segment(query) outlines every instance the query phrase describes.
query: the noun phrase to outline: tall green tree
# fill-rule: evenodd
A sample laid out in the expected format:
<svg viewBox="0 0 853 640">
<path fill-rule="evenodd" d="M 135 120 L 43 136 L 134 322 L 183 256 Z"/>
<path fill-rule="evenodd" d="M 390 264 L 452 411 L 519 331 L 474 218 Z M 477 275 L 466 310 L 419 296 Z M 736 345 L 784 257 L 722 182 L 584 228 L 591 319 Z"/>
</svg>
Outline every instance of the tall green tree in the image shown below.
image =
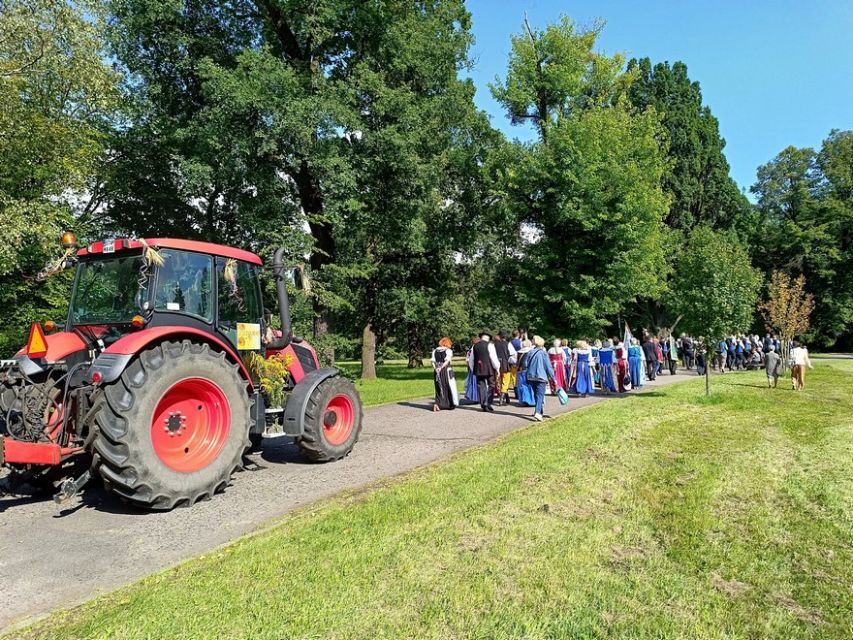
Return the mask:
<svg viewBox="0 0 853 640">
<path fill-rule="evenodd" d="M 730 176 L 730 169 L 724 153 L 725 141 L 720 134 L 718 121 L 703 100 L 699 82 L 690 79 L 686 65 L 682 62 L 652 64 L 648 58 L 629 60 L 628 69 L 634 77 L 627 94 L 635 107 L 642 110 L 652 107 L 661 115 L 667 141 L 668 164 L 662 179 L 662 186 L 671 201 L 665 219 L 665 255 L 669 270 L 674 269 L 679 259 L 683 256 L 689 232 L 697 226 L 707 226 L 722 230 L 734 230 L 748 243 L 754 240 L 757 217 L 756 212 Z M 676 318 L 660 298 L 645 297 L 626 314 L 637 324 L 653 328 L 670 325 Z"/>
<path fill-rule="evenodd" d="M 762 241 L 755 246 L 756 261 L 768 274 L 777 268 L 792 275 L 803 274 L 816 301 L 811 333 L 806 337 L 827 346 L 837 343 L 844 345 L 853 344 L 853 177 L 853 131 L 833 130 L 823 144 L 819 152 L 809 148 L 787 147 L 772 160 L 759 168 L 756 183 L 751 190 L 757 195 L 761 221 Z"/>
<path fill-rule="evenodd" d="M 687 67 L 683 62 L 652 64 L 649 58 L 631 59 L 626 67 L 634 76 L 628 94 L 633 105 L 642 110 L 652 107 L 661 114 L 668 141 L 668 155 L 671 161 L 663 177 L 663 187 L 670 196 L 670 206 L 665 221 L 670 228 L 686 231 L 704 225 L 719 229 L 733 228 L 746 232 L 751 221 L 749 203 L 730 176 L 730 168 L 724 153 L 725 141 L 720 134 L 718 120 L 704 103 L 699 83 L 689 78 Z"/>
<path fill-rule="evenodd" d="M 118 104 L 117 75 L 106 62 L 99 32 L 98 6 L 62 0 L 8 0 L 2 3 L 0 25 L 0 205 L 0 353 L 18 347 L 30 322 L 63 313 L 67 302 L 67 277 L 41 282 L 36 278 L 48 260 L 56 260 L 60 233 L 65 228 L 84 225 L 99 203 L 93 177 L 104 154 L 106 134 Z"/>
<path fill-rule="evenodd" d="M 662 247 L 662 220 L 668 209 L 668 200 L 660 186 L 666 163 L 660 117 L 652 107 L 642 112 L 632 105 L 626 96 L 633 75 L 624 73 L 623 57 L 598 54 L 593 50 L 601 25 L 582 30 L 566 17 L 541 31 L 529 27 L 513 38 L 507 78 L 494 84 L 491 91 L 506 110 L 513 123 L 529 123 L 539 133 L 536 142 L 506 147 L 492 159 L 496 196 L 515 225 L 515 246 L 507 261 L 503 279 L 518 304 L 540 320 L 542 329 L 579 335 L 596 333 L 614 320 L 617 313 L 640 296 L 654 296 L 661 292 L 667 270 Z"/>
<path fill-rule="evenodd" d="M 675 314 L 682 316 L 680 326 L 692 334 L 703 338 L 700 348 L 706 352 L 706 394 L 710 392 L 710 363 L 708 359 L 713 349 L 714 341 L 733 333 L 747 330 L 751 325 L 755 310 L 762 279 L 759 271 L 752 267 L 748 252 L 733 232 L 720 232 L 707 227 L 698 227 L 690 233 L 684 256 L 679 262 L 671 283 L 669 304 Z"/>
<path fill-rule="evenodd" d="M 414 243 L 411 232 L 441 197 L 430 174 L 447 164 L 432 160 L 448 152 L 441 146 L 453 141 L 450 127 L 463 133 L 473 108 L 470 88 L 456 74 L 467 62 L 471 19 L 461 0 L 388 0 L 366 3 L 356 0 L 172 0 L 111 0 L 112 38 L 116 54 L 130 72 L 130 89 L 139 97 L 132 125 L 122 137 L 118 194 L 113 207 L 115 221 L 130 222 L 140 231 L 157 228 L 221 239 L 261 237 L 286 228 L 295 236 L 307 229 L 310 235 L 310 263 L 314 279 L 315 335 L 322 335 L 332 329 L 333 309 L 372 307 L 372 299 L 355 300 L 349 289 L 354 279 L 369 279 L 376 264 L 382 265 L 383 242 Z M 372 265 L 366 266 L 346 257 L 357 252 Z"/>
</svg>

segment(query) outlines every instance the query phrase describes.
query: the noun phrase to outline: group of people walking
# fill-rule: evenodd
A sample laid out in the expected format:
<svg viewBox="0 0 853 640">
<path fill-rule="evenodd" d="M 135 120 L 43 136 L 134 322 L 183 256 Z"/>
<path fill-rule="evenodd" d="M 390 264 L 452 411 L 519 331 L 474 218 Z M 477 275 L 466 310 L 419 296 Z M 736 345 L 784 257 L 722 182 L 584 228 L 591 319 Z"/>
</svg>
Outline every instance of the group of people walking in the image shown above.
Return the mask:
<svg viewBox="0 0 853 640">
<path fill-rule="evenodd" d="M 533 407 L 535 420 L 543 420 L 545 394 L 559 395 L 564 403 L 569 393 L 582 397 L 594 393 L 624 393 L 632 389 L 639 389 L 663 373 L 676 374 L 680 363 L 683 368 L 705 375 L 707 365 L 704 337 L 696 339 L 684 333 L 680 336 L 647 334 L 642 343 L 626 330 L 624 339 L 597 340 L 591 344 L 585 340 L 577 340 L 573 347 L 567 339 L 554 339 L 547 351 L 542 337 L 515 330 L 511 333 L 502 330 L 494 336 L 486 330 L 474 337 L 465 357 L 468 371 L 464 394 L 468 401 L 479 403 L 482 411 L 492 412 L 494 407 L 509 404 L 511 390 L 520 406 Z M 781 372 L 781 343 L 768 333 L 766 337 L 735 335 L 709 344 L 707 348 L 711 355 L 711 366 L 718 371 L 766 368 L 769 386 L 776 386 Z M 444 337 L 430 357 L 435 373 L 435 411 L 454 408 L 459 405 L 459 396 L 450 362 L 453 354 L 451 340 Z M 811 367 L 807 350 L 795 342 L 791 349 L 792 384 L 795 389 L 804 388 L 806 367 Z"/>
</svg>

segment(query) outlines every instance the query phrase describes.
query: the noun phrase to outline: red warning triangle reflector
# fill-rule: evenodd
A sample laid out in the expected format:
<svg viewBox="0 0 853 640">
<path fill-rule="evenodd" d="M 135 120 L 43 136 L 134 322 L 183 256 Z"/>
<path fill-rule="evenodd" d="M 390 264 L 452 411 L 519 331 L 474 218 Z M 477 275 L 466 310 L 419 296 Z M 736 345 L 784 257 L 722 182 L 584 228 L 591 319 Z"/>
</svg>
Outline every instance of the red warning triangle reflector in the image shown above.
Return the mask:
<svg viewBox="0 0 853 640">
<path fill-rule="evenodd" d="M 47 356 L 48 346 L 45 334 L 40 324 L 36 322 L 31 327 L 27 347 L 27 355 L 31 358 L 41 358 Z"/>
</svg>

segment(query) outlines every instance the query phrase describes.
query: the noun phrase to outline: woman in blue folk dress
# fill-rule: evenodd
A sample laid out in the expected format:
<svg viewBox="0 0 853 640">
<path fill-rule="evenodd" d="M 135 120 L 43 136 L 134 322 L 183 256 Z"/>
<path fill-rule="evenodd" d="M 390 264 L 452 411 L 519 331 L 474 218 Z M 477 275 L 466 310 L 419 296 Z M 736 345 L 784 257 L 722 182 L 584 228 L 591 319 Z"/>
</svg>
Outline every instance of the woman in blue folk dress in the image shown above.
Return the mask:
<svg viewBox="0 0 853 640">
<path fill-rule="evenodd" d="M 582 340 L 577 342 L 577 346 L 573 352 L 574 385 L 572 390 L 583 397 L 594 392 L 594 388 L 592 366 L 592 352 L 587 342 Z"/>
<path fill-rule="evenodd" d="M 518 353 L 518 367 L 516 379 L 516 397 L 520 406 L 531 407 L 535 405 L 535 397 L 533 387 L 527 382 L 527 356 L 533 346 L 531 340 L 524 340 Z"/>
<path fill-rule="evenodd" d="M 600 382 L 601 388 L 605 393 L 612 392 L 616 392 L 617 388 L 614 373 L 614 353 L 609 340 L 605 340 L 598 353 Z"/>
<path fill-rule="evenodd" d="M 637 389 L 643 386 L 642 378 L 643 374 L 642 351 L 637 339 L 633 339 L 631 346 L 628 349 L 628 365 L 632 389 Z"/>
<path fill-rule="evenodd" d="M 476 377 L 471 370 L 469 365 L 464 387 L 465 389 L 464 394 L 466 399 L 471 403 L 479 403 L 479 397 Z M 472 346 L 466 354 L 466 362 L 471 362 L 471 352 L 473 349 L 473 344 L 477 344 L 480 340 L 479 336 L 475 336 L 472 342 Z"/>
</svg>

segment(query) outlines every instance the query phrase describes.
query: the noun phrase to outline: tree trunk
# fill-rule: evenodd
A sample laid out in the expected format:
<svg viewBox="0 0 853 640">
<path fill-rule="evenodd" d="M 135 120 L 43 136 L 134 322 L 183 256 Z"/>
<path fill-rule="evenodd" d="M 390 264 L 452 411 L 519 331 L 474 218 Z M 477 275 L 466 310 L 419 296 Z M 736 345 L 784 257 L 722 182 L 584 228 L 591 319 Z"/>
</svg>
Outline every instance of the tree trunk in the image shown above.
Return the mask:
<svg viewBox="0 0 853 640">
<path fill-rule="evenodd" d="M 419 368 L 423 366 L 423 355 L 420 344 L 420 334 L 418 325 L 415 323 L 409 323 L 407 327 L 408 368 Z"/>
<path fill-rule="evenodd" d="M 790 354 L 790 347 L 791 337 L 784 334 L 780 336 L 780 352 L 779 354 L 782 361 L 782 372 L 783 376 L 786 374 L 789 368 Z"/>
<path fill-rule="evenodd" d="M 314 246 L 309 261 L 313 277 L 321 280 L 323 276 L 322 271 L 325 265 L 334 263 L 336 259 L 336 245 L 331 224 L 323 217 L 324 209 L 323 196 L 318 182 L 307 161 L 303 159 L 293 176 L 298 191 L 300 203 L 307 219 L 314 242 Z M 322 304 L 318 296 L 314 296 L 312 302 L 314 315 L 313 336 L 315 340 L 334 331 L 334 319 L 332 310 Z M 334 364 L 334 350 L 330 349 L 325 354 L 330 363 Z"/>
<path fill-rule="evenodd" d="M 377 379 L 375 364 L 376 357 L 376 335 L 370 323 L 368 323 L 364 326 L 363 333 L 361 363 L 361 379 Z"/>
</svg>

